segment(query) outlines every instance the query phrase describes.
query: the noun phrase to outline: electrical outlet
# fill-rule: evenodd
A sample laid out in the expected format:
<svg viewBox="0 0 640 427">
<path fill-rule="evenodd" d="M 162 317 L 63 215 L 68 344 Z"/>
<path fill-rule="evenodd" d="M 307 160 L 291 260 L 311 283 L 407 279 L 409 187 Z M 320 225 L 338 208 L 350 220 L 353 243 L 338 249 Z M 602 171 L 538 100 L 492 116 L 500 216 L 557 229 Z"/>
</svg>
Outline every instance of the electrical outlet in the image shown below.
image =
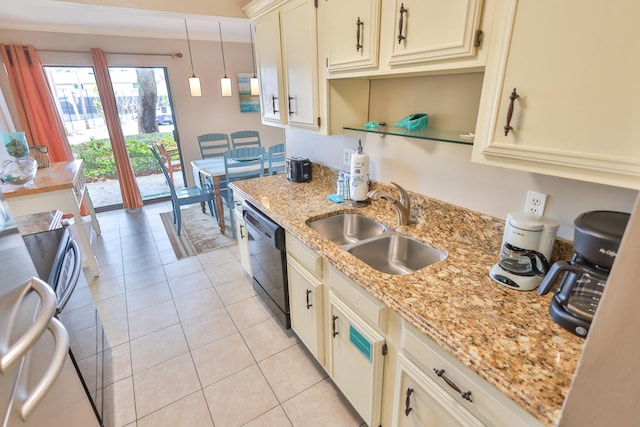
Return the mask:
<svg viewBox="0 0 640 427">
<path fill-rule="evenodd" d="M 348 149 L 345 148 L 343 152 L 343 164 L 346 165 L 350 165 L 351 161 L 351 157 L 355 151 Z"/>
<path fill-rule="evenodd" d="M 548 196 L 549 195 L 532 191 L 528 191 L 524 208 L 524 212 L 540 216 L 542 216 L 544 213 L 546 202 Z"/>
</svg>

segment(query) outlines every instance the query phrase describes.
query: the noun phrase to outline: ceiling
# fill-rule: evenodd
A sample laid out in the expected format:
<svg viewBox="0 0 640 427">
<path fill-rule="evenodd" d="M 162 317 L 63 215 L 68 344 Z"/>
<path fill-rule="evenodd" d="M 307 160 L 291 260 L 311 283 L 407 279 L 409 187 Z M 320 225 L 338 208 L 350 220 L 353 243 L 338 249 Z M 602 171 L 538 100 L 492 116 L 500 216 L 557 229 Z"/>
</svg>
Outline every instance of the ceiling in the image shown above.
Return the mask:
<svg viewBox="0 0 640 427">
<path fill-rule="evenodd" d="M 54 32 L 164 38 L 180 39 L 185 38 L 185 20 L 186 18 L 190 39 L 219 40 L 218 21 L 221 25 L 223 41 L 250 42 L 249 21 L 241 10 L 250 0 L 180 0 L 43 0 L 0 0 L 0 29 L 45 31 Z"/>
</svg>

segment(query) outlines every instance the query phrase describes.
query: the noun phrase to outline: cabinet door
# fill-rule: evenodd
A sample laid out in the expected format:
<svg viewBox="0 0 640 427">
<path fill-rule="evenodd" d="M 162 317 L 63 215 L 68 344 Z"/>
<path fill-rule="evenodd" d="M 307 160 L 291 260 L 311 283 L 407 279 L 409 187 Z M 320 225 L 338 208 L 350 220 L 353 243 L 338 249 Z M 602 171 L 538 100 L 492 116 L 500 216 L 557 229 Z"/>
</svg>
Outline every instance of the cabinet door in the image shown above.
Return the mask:
<svg viewBox="0 0 640 427">
<path fill-rule="evenodd" d="M 484 81 L 473 160 L 488 164 L 636 189 L 640 188 L 640 145 L 638 141 L 637 123 L 640 111 L 637 95 L 640 91 L 640 48 L 638 44 L 640 13 L 640 2 L 612 2 L 587 6 L 579 0 L 554 1 L 544 0 L 534 2 L 511 0 L 500 21 L 504 28 L 491 46 Z M 507 116 L 512 116 L 509 133 L 505 135 Z M 518 96 L 512 103 L 510 97 L 515 88 Z M 576 21 L 576 10 L 581 12 Z"/>
<path fill-rule="evenodd" d="M 289 257 L 287 260 L 288 268 L 289 296 L 291 320 L 291 324 L 292 328 L 296 334 L 318 361 L 322 365 L 324 365 L 324 331 L 322 318 L 323 310 L 323 296 L 322 283 L 309 274 L 299 263 Z"/>
<path fill-rule="evenodd" d="M 328 44 L 328 52 L 327 65 L 329 71 L 350 70 L 378 66 L 378 48 L 380 17 L 380 0 L 352 0 L 347 2 L 340 0 L 327 0 L 322 27 L 322 33 Z"/>
<path fill-rule="evenodd" d="M 281 36 L 285 81 L 284 102 L 288 116 L 286 121 L 290 124 L 304 127 L 319 128 L 317 48 L 316 10 L 313 2 L 308 0 L 293 0 L 281 8 Z"/>
<path fill-rule="evenodd" d="M 382 398 L 383 354 L 384 338 L 361 319 L 334 294 L 330 291 L 329 295 L 330 311 L 330 317 L 327 322 L 330 360 L 329 372 L 333 380 L 363 419 L 370 426 L 379 426 Z"/>
<path fill-rule="evenodd" d="M 240 259 L 241 264 L 250 276 L 252 276 L 252 272 L 250 258 L 248 235 L 248 233 L 246 229 L 245 222 L 241 214 L 234 209 L 235 221 L 236 230 L 236 234 L 238 242 L 238 247 Z"/>
<path fill-rule="evenodd" d="M 476 33 L 478 29 L 482 12 L 482 0 L 395 0 L 395 30 L 393 34 L 385 34 L 384 36 L 393 38 L 393 47 L 389 64 L 394 65 L 437 60 L 466 57 L 475 55 L 476 49 Z"/>
<path fill-rule="evenodd" d="M 284 93 L 281 86 L 282 66 L 282 62 L 280 40 L 280 20 L 278 12 L 276 11 L 267 14 L 254 22 L 256 38 L 255 43 L 257 67 L 259 72 L 261 111 L 263 123 L 268 124 L 284 124 L 281 113 L 284 103 L 280 93 Z"/>
<path fill-rule="evenodd" d="M 484 426 L 481 422 L 448 394 L 442 390 L 441 386 L 437 384 L 403 355 L 399 353 L 394 404 L 394 425 L 400 427 L 420 427 L 425 426 L 454 427 L 463 427 Z"/>
</svg>

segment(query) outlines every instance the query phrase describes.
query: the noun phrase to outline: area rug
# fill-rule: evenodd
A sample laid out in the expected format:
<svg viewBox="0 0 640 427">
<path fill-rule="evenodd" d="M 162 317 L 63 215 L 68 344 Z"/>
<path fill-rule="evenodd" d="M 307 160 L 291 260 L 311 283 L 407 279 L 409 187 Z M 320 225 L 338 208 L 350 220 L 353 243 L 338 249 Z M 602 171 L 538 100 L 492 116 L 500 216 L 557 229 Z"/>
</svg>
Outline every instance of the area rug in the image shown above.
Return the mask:
<svg viewBox="0 0 640 427">
<path fill-rule="evenodd" d="M 199 205 L 194 205 L 181 210 L 182 225 L 181 234 L 177 235 L 177 224 L 173 224 L 173 212 L 166 212 L 160 214 L 163 223 L 176 256 L 178 259 L 206 252 L 215 249 L 236 244 L 236 240 L 232 236 L 230 221 L 225 217 L 225 234 L 220 234 L 220 229 L 214 216 L 210 215 L 209 211 L 203 214 Z"/>
</svg>

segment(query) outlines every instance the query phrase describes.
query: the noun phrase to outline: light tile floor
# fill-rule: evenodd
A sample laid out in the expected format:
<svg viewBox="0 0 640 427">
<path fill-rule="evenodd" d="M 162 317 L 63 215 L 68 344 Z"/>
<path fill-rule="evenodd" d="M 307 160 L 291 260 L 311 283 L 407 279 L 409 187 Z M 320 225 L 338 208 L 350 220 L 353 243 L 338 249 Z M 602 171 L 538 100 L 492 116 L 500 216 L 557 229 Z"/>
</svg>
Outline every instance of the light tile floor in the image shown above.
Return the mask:
<svg viewBox="0 0 640 427">
<path fill-rule="evenodd" d="M 136 212 L 121 210 L 97 214 L 103 233 L 93 241 L 93 246 L 101 268 L 101 276 L 85 284 L 96 301 L 112 351 L 113 378 L 108 386 L 112 401 L 105 402 L 107 413 L 113 413 L 106 425 L 147 427 L 254 426 L 359 426 L 365 424 L 292 332 L 285 332 L 273 318 L 252 289 L 250 278 L 241 267 L 235 245 L 180 260 L 176 259 L 158 213 L 170 211 L 170 203 L 149 205 Z"/>
</svg>

